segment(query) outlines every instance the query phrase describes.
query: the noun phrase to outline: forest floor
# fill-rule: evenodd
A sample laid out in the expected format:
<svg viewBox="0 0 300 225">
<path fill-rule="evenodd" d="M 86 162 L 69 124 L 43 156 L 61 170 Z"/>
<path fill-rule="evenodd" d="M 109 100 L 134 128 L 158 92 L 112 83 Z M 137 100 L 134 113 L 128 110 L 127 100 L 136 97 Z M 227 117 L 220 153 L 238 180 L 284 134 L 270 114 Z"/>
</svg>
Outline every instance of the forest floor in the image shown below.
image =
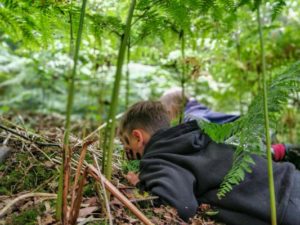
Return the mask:
<svg viewBox="0 0 300 225">
<path fill-rule="evenodd" d="M 37 224 L 41 225 L 60 224 L 55 218 L 55 209 L 56 195 L 58 188 L 59 169 L 62 161 L 61 147 L 63 136 L 63 128 L 64 118 L 56 115 L 47 115 L 22 112 L 22 114 L 11 114 L 0 117 L 0 124 L 10 130 L 0 129 L 0 159 L 3 152 L 8 152 L 7 158 L 0 163 L 0 225 L 28 225 Z M 92 177 L 88 177 L 87 182 L 84 187 L 83 192 L 83 199 L 81 203 L 77 224 L 109 224 L 107 215 L 111 216 L 113 220 L 113 224 L 142 224 L 123 204 L 113 197 L 110 200 L 110 214 L 105 213 L 107 212 L 101 193 L 97 192 L 99 186 Z M 187 224 L 180 219 L 173 208 L 164 206 L 154 206 L 153 199 L 157 198 L 146 193 L 142 193 L 137 189 L 129 185 L 124 177 L 126 172 L 124 169 L 121 153 L 117 151 L 114 156 L 113 173 L 112 183 L 132 202 L 155 224 Z M 79 137 L 85 136 L 83 133 L 87 134 L 97 127 L 85 122 L 77 120 L 72 126 L 73 135 L 70 140 L 73 151 L 72 168 L 74 172 L 83 142 Z M 218 224 L 209 218 L 216 213 L 209 206 L 204 204 L 200 206 L 197 214 L 188 224 L 198 225 L 213 225 Z M 97 155 L 100 159 L 101 155 L 97 142 L 88 147 L 88 153 L 85 159 L 86 162 L 93 164 L 92 154 Z M 48 143 L 55 143 L 59 146 L 52 145 Z M 83 129 L 86 127 L 90 129 Z"/>
</svg>

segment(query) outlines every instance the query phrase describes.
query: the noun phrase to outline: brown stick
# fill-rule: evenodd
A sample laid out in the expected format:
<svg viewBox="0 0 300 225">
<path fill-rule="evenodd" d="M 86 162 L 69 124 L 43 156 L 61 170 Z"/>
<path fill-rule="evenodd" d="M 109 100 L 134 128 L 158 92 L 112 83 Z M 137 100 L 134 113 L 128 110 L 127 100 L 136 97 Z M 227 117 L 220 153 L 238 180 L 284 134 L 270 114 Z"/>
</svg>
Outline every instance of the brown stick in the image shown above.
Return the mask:
<svg viewBox="0 0 300 225">
<path fill-rule="evenodd" d="M 103 192 L 104 199 L 106 208 L 107 215 L 109 219 L 109 224 L 112 225 L 113 225 L 113 219 L 111 213 L 109 202 L 109 200 L 106 192 L 104 183 L 102 179 L 99 180 L 102 182 L 100 182 Z M 101 172 L 101 171 L 95 154 L 93 154 L 94 164 L 95 164 L 97 169 L 100 174 Z"/>
<path fill-rule="evenodd" d="M 83 193 L 83 189 L 86 181 L 87 173 L 87 167 L 84 171 L 84 172 L 79 183 L 79 188 L 78 186 L 77 194 L 74 200 L 73 205 L 70 211 L 69 222 L 70 225 L 75 225 L 79 214 L 81 202 L 82 202 Z"/>
<path fill-rule="evenodd" d="M 56 198 L 57 196 L 56 194 L 46 193 L 29 193 L 19 196 L 7 204 L 0 212 L 0 218 L 4 216 L 7 212 L 7 210 L 19 201 L 25 199 L 25 198 L 36 197 L 42 197 L 49 198 L 53 199 L 51 198 Z"/>
<path fill-rule="evenodd" d="M 82 167 L 84 163 L 85 158 L 88 146 L 93 142 L 91 141 L 85 142 L 82 148 L 76 172 L 75 179 L 72 190 L 71 205 L 71 211 L 73 210 L 76 193 L 76 190 L 78 183 L 82 168 Z"/>
<path fill-rule="evenodd" d="M 66 225 L 68 225 L 68 197 L 70 180 L 71 166 L 71 155 L 72 155 L 71 151 L 72 151 L 68 144 L 64 146 L 64 151 L 66 151 L 63 154 L 64 161 L 63 159 L 64 165 L 63 164 L 64 170 L 64 172 L 63 177 L 64 175 L 63 183 L 63 187 L 62 206 L 62 223 Z"/>
<path fill-rule="evenodd" d="M 91 138 L 95 135 L 98 134 L 99 131 L 107 126 L 107 123 L 105 123 L 101 125 L 95 130 L 83 139 L 83 141 L 86 141 Z M 121 116 L 124 114 L 122 113 L 121 113 L 115 116 L 117 117 L 114 118 L 118 119 L 122 117 Z"/>
<path fill-rule="evenodd" d="M 60 145 L 56 143 L 45 143 L 33 140 L 33 138 L 27 137 L 26 136 L 21 134 L 14 130 L 9 128 L 2 125 L 0 125 L 0 128 L 15 135 L 20 137 L 24 139 L 33 143 L 35 143 L 40 146 L 47 146 L 60 147 Z"/>
<path fill-rule="evenodd" d="M 97 181 L 101 181 L 101 179 L 102 179 L 107 190 L 113 195 L 127 207 L 138 219 L 146 225 L 154 225 L 142 212 L 125 197 L 119 190 L 98 171 L 95 167 L 91 165 L 87 165 L 88 170 L 91 176 L 93 176 Z"/>
</svg>

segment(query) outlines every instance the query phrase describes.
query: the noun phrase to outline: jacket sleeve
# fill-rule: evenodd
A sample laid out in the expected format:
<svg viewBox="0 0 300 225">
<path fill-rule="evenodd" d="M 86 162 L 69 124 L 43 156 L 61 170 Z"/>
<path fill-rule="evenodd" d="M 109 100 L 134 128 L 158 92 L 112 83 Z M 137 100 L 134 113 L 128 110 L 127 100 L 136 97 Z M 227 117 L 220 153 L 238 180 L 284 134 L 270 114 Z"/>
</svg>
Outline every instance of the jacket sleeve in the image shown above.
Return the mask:
<svg viewBox="0 0 300 225">
<path fill-rule="evenodd" d="M 198 203 L 195 196 L 194 191 L 195 184 L 196 180 L 192 173 L 185 169 L 176 165 L 155 158 L 156 163 L 147 162 L 143 167 L 140 174 L 140 184 L 148 191 L 156 195 L 158 195 L 163 203 L 166 203 L 176 208 L 180 217 L 187 222 L 189 218 L 194 216 L 196 212 L 198 207 Z M 155 159 L 148 159 L 150 161 Z"/>
</svg>

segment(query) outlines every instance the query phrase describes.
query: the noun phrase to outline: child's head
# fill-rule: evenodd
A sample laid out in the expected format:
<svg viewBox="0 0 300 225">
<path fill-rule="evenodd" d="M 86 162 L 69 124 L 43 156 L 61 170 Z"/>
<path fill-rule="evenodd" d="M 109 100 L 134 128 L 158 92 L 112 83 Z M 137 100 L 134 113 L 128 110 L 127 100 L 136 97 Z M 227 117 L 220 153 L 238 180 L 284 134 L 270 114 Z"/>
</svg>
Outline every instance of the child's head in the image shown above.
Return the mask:
<svg viewBox="0 0 300 225">
<path fill-rule="evenodd" d="M 182 89 L 178 87 L 177 87 L 170 89 L 163 94 L 160 99 L 160 100 L 166 108 L 171 121 L 177 118 L 180 114 L 183 104 L 185 105 L 188 100 L 189 97 L 186 95 L 182 96 Z"/>
<path fill-rule="evenodd" d="M 119 129 L 119 135 L 124 146 L 127 154 L 128 158 L 140 158 L 143 154 L 145 145 L 146 145 L 153 134 L 160 129 L 164 128 L 168 128 L 170 126 L 170 122 L 167 111 L 161 103 L 157 101 L 141 101 L 131 106 L 126 112 L 123 116 L 120 122 Z"/>
</svg>

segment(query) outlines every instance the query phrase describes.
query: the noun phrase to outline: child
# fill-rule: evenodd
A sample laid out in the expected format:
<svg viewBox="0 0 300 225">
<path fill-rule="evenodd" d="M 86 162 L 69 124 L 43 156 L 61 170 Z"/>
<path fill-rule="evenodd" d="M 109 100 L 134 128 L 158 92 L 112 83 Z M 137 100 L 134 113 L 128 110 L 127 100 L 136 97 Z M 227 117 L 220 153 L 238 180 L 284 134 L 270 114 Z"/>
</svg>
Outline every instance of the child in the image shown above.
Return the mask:
<svg viewBox="0 0 300 225">
<path fill-rule="evenodd" d="M 254 155 L 253 158 L 256 164 L 252 168 L 252 173 L 246 174 L 243 182 L 237 186 L 220 201 L 217 197 L 217 192 L 224 177 L 232 165 L 234 147 L 229 145 L 215 143 L 205 134 L 199 128 L 196 121 L 192 121 L 170 128 L 168 115 L 166 110 L 160 102 L 145 101 L 137 103 L 126 112 L 120 123 L 119 132 L 126 151 L 130 152 L 131 158 L 141 158 L 139 180 L 139 186 L 159 196 L 163 203 L 169 204 L 177 209 L 180 217 L 187 221 L 190 217 L 194 216 L 200 203 L 207 203 L 217 208 L 218 212 L 217 218 L 230 225 L 266 225 L 270 223 L 269 197 L 267 163 L 265 159 Z M 276 195 L 277 216 L 278 224 L 291 225 L 300 225 L 300 174 L 291 163 L 273 163 Z"/>
<path fill-rule="evenodd" d="M 227 114 L 219 112 L 215 112 L 206 106 L 200 103 L 194 99 L 189 97 L 188 95 L 182 96 L 182 88 L 172 88 L 164 93 L 161 97 L 160 100 L 167 110 L 171 120 L 177 119 L 180 115 L 182 107 L 184 111 L 184 121 L 188 121 L 193 119 L 202 120 L 214 123 L 222 124 L 234 121 L 240 117 L 239 115 Z"/>
<path fill-rule="evenodd" d="M 222 124 L 232 122 L 240 118 L 240 115 L 227 114 L 213 111 L 204 105 L 198 102 L 194 99 L 189 97 L 188 95 L 182 96 L 182 88 L 172 88 L 164 93 L 161 97 L 160 100 L 167 110 L 169 117 L 171 121 L 177 119 L 180 115 L 181 110 L 184 102 L 184 117 L 183 121 L 186 122 L 194 119 L 201 120 L 213 123 Z M 291 155 L 295 155 L 299 158 L 295 152 L 299 152 L 300 147 L 296 145 L 284 144 L 278 143 L 276 144 L 272 144 L 271 148 L 272 154 L 274 161 L 281 161 L 285 159 L 291 152 Z"/>
</svg>

